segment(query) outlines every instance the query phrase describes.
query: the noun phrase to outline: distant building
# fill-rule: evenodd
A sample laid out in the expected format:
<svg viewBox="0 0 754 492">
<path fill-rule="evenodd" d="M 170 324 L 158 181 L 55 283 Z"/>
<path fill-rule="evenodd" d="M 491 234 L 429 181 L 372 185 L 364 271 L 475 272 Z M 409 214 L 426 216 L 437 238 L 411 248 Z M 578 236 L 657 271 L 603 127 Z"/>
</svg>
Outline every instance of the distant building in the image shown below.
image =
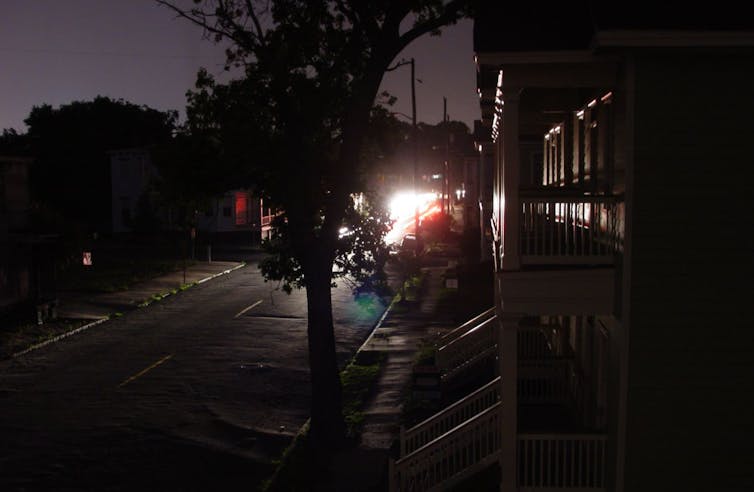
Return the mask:
<svg viewBox="0 0 754 492">
<path fill-rule="evenodd" d="M 134 230 L 134 222 L 140 212 L 139 207 L 148 207 L 150 212 L 154 214 L 163 229 L 170 230 L 175 227 L 175 210 L 162 206 L 158 192 L 152 186 L 154 179 L 158 177 L 158 172 L 151 160 L 149 151 L 145 149 L 123 149 L 110 152 L 110 159 L 112 184 L 112 233 L 126 233 Z M 212 199 L 204 210 L 194 210 L 196 226 L 199 231 L 212 234 L 221 233 L 247 232 L 259 235 L 262 230 L 262 218 L 261 201 L 248 190 L 237 189 L 228 191 Z"/>
<path fill-rule="evenodd" d="M 212 200 L 208 208 L 197 215 L 197 226 L 200 231 L 216 233 L 250 231 L 261 231 L 261 201 L 255 198 L 249 190 L 231 190 Z"/>
<path fill-rule="evenodd" d="M 133 221 L 136 215 L 140 200 L 149 200 L 153 198 L 149 196 L 151 182 L 157 175 L 157 171 L 152 163 L 149 151 L 142 149 L 125 149 L 109 151 L 111 171 L 111 201 L 112 233 L 123 233 L 133 231 Z M 165 211 L 162 211 L 164 219 Z"/>
</svg>

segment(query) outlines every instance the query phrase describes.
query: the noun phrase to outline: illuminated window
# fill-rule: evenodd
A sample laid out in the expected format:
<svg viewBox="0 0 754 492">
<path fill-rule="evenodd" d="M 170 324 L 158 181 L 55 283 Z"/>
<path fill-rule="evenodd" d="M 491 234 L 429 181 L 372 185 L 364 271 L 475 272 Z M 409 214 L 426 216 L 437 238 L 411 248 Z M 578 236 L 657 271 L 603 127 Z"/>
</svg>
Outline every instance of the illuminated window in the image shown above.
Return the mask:
<svg viewBox="0 0 754 492">
<path fill-rule="evenodd" d="M 235 194 L 235 225 L 243 225 L 248 223 L 248 194 L 239 192 Z"/>
</svg>

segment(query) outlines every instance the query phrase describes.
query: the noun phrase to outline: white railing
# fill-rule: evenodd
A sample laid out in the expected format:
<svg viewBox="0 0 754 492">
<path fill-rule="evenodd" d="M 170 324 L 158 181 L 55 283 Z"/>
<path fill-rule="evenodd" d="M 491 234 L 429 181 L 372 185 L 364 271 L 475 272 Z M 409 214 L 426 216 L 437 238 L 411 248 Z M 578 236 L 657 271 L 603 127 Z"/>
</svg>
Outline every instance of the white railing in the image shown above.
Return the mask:
<svg viewBox="0 0 754 492">
<path fill-rule="evenodd" d="M 493 307 L 489 309 L 462 324 L 451 331 L 443 335 L 440 339 L 439 344 L 441 347 L 451 342 L 474 328 L 479 324 L 488 319 L 495 316 L 495 308 Z"/>
<path fill-rule="evenodd" d="M 587 383 L 581 370 L 578 369 L 574 363 L 569 369 L 567 377 L 568 377 L 569 390 L 575 409 L 576 414 L 583 418 L 586 414 L 587 410 L 590 406 L 587 388 Z"/>
<path fill-rule="evenodd" d="M 525 360 L 520 362 L 518 371 L 517 388 L 518 401 L 522 404 L 569 404 L 571 396 L 570 382 L 569 377 L 571 373 L 572 360 L 568 358 L 556 358 L 552 357 L 538 360 Z"/>
<path fill-rule="evenodd" d="M 621 220 L 619 216 L 619 198 L 614 196 L 538 197 L 522 196 L 521 201 L 520 229 L 519 233 L 521 262 L 525 264 L 613 264 L 614 254 L 622 248 Z"/>
<path fill-rule="evenodd" d="M 430 442 L 445 433 L 482 412 L 496 403 L 500 401 L 500 382 L 502 378 L 498 377 L 451 405 L 408 430 L 401 428 L 400 439 L 400 456 L 403 457 Z"/>
<path fill-rule="evenodd" d="M 600 434 L 518 434 L 518 467 L 517 482 L 519 491 L 596 491 L 606 490 L 605 470 L 606 456 L 606 435 Z"/>
<path fill-rule="evenodd" d="M 500 409 L 502 404 L 499 402 L 488 409 L 397 461 L 390 461 L 389 480 L 389 491 L 396 492 L 438 490 L 447 490 L 460 481 L 496 461 L 500 450 L 502 426 Z"/>
<path fill-rule="evenodd" d="M 488 357 L 493 356 L 496 352 L 496 319 L 494 315 L 437 350 L 436 357 L 436 364 L 440 368 L 444 381 L 452 377 L 473 364 Z"/>
<path fill-rule="evenodd" d="M 518 356 L 519 360 L 528 359 L 540 359 L 553 356 L 553 347 L 545 331 L 546 327 L 540 326 L 532 326 L 530 327 L 519 327 L 517 336 L 518 352 Z"/>
</svg>

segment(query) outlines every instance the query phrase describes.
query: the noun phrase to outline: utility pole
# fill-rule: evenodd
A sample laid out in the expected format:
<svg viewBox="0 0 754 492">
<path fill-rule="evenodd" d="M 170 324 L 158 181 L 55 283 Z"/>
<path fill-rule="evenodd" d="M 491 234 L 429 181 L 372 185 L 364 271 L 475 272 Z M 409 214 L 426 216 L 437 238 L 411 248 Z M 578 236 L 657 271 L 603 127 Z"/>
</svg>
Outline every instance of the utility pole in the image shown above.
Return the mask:
<svg viewBox="0 0 754 492">
<path fill-rule="evenodd" d="M 418 257 L 421 251 L 420 243 L 419 224 L 419 213 L 418 192 L 417 188 L 418 182 L 418 133 L 416 117 L 415 70 L 415 63 L 413 57 L 408 61 L 402 60 L 394 66 L 387 69 L 386 71 L 392 71 L 402 66 L 410 64 L 411 68 L 411 93 L 412 115 L 413 169 L 413 175 L 412 182 L 415 206 L 414 204 L 415 245 L 415 252 Z"/>
<path fill-rule="evenodd" d="M 419 213 L 418 192 L 417 188 L 418 182 L 418 136 L 416 116 L 415 76 L 415 68 L 414 57 L 410 59 L 411 68 L 411 85 L 412 107 L 412 113 L 413 169 L 414 209 L 414 215 L 415 235 L 416 239 L 415 244 L 415 252 L 418 257 L 421 251 L 420 244 L 419 221 Z"/>
<path fill-rule="evenodd" d="M 443 97 L 444 106 L 443 113 L 443 121 L 445 128 L 446 139 L 445 152 L 444 171 L 443 176 L 444 176 L 443 199 L 443 212 L 449 215 L 450 211 L 449 177 L 449 128 L 447 114 L 447 98 Z"/>
</svg>

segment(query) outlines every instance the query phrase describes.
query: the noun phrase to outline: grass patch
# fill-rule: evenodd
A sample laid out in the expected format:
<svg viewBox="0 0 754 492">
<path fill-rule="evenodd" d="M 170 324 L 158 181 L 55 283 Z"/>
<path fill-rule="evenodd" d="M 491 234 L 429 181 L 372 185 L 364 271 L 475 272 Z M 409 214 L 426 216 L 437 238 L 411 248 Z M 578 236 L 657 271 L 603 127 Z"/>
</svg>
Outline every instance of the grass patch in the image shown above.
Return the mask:
<svg viewBox="0 0 754 492">
<path fill-rule="evenodd" d="M 411 276 L 403 282 L 403 287 L 399 290 L 397 304 L 404 302 L 418 302 L 420 298 L 426 276 L 425 272 L 421 271 L 420 273 Z"/>
<path fill-rule="evenodd" d="M 73 330 L 82 326 L 92 320 L 74 319 L 58 319 L 41 324 L 31 323 L 20 324 L 4 330 L 0 332 L 0 357 L 5 358 L 9 357 L 32 346 L 43 342 Z"/>
<path fill-rule="evenodd" d="M 77 264 L 69 266 L 65 271 L 60 274 L 59 286 L 60 290 L 76 290 L 88 292 L 103 292 L 107 293 L 127 290 L 134 284 L 168 273 L 182 270 L 184 265 L 183 260 L 165 259 L 118 259 L 103 260 L 91 266 L 85 266 Z M 185 266 L 190 266 L 196 262 L 188 261 Z"/>
<path fill-rule="evenodd" d="M 307 491 L 316 489 L 315 484 L 327 482 L 328 477 L 324 476 L 323 467 L 317 465 L 320 455 L 317 450 L 311 448 L 309 440 L 309 423 L 308 421 L 276 462 L 277 466 L 273 476 L 263 482 L 260 488 L 260 492 Z M 364 421 L 363 407 L 372 390 L 379 375 L 384 356 L 380 353 L 375 362 L 368 364 L 357 363 L 355 358 L 340 372 L 343 400 L 343 414 L 347 429 L 348 442 L 356 443 Z"/>
<path fill-rule="evenodd" d="M 276 470 L 270 478 L 262 482 L 259 489 L 262 492 L 303 491 L 310 490 L 312 485 L 316 480 L 316 473 L 320 472 L 313 466 L 312 457 L 314 452 L 309 445 L 309 421 L 307 421 L 288 447 L 283 452 L 280 459 L 272 463 L 276 465 Z"/>
<path fill-rule="evenodd" d="M 352 362 L 341 372 L 341 380 L 343 400 L 343 413 L 347 428 L 347 437 L 355 439 L 360 433 L 364 419 L 364 415 L 361 411 L 368 397 L 371 393 L 380 371 L 382 359 L 373 364 L 363 365 Z"/>
<path fill-rule="evenodd" d="M 148 306 L 153 303 L 160 301 L 171 295 L 174 295 L 196 285 L 194 281 L 193 283 L 182 284 L 182 285 L 167 292 L 159 294 L 155 294 L 151 296 L 147 299 L 137 304 L 139 308 Z"/>
<path fill-rule="evenodd" d="M 414 388 L 410 387 L 407 392 L 401 407 L 401 424 L 408 428 L 415 425 L 439 411 L 441 405 L 439 399 L 428 398 L 419 396 L 414 392 Z M 434 367 L 436 362 L 437 346 L 433 341 L 424 340 L 414 357 L 413 369 L 420 367 Z"/>
<path fill-rule="evenodd" d="M 435 358 L 437 351 L 437 346 L 433 343 L 426 342 L 421 345 L 416 354 L 414 358 L 414 366 L 420 366 L 435 365 Z"/>
</svg>

